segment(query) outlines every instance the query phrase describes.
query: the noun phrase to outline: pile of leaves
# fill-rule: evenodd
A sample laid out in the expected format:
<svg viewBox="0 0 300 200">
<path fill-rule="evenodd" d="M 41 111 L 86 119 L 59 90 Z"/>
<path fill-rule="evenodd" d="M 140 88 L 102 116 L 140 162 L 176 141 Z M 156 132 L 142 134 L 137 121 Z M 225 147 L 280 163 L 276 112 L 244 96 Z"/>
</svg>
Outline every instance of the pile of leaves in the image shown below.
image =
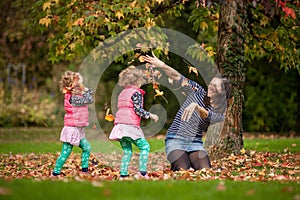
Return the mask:
<svg viewBox="0 0 300 200">
<path fill-rule="evenodd" d="M 170 166 L 163 153 L 150 153 L 148 165 L 148 174 L 151 180 L 229 180 L 262 181 L 271 181 L 275 180 L 279 181 L 300 182 L 300 153 L 292 153 L 288 152 L 284 153 L 257 152 L 252 151 L 250 152 L 244 152 L 240 155 L 233 155 L 212 161 L 212 168 L 195 171 L 191 169 L 174 172 L 170 170 Z M 53 177 L 51 174 L 59 153 L 55 154 L 51 153 L 43 154 L 0 154 L 0 178 L 6 180 L 26 178 L 32 178 L 38 180 L 52 179 L 65 180 L 88 180 L 94 182 L 98 182 L 104 180 L 119 180 L 119 168 L 122 154 L 114 152 L 110 154 L 96 153 L 91 154 L 90 164 L 88 173 L 82 173 L 80 165 L 81 161 L 80 154 L 72 153 L 64 166 L 61 175 Z M 131 161 L 129 169 L 130 177 L 127 179 L 131 180 L 140 179 L 136 174 L 138 174 L 138 154 L 134 154 Z"/>
</svg>

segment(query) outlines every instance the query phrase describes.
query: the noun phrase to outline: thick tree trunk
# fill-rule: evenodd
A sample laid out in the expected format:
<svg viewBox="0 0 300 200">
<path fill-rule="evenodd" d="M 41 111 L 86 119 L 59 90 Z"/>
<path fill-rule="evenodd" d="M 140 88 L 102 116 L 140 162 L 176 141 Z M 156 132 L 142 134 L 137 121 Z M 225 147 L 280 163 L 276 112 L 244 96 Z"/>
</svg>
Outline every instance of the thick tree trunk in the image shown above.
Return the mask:
<svg viewBox="0 0 300 200">
<path fill-rule="evenodd" d="M 242 132 L 243 134 L 242 123 L 243 87 L 245 78 L 244 59 L 243 51 L 245 28 L 246 23 L 245 9 L 246 3 L 242 0 L 231 0 L 229 1 L 221 1 L 220 14 L 219 22 L 218 45 L 216 60 L 216 64 L 222 74 L 225 74 L 230 77 L 232 85 L 232 96 L 229 101 L 224 122 L 213 125 L 208 128 L 205 145 L 212 157 L 223 154 L 220 153 L 239 153 L 243 147 L 243 143 Z"/>
</svg>

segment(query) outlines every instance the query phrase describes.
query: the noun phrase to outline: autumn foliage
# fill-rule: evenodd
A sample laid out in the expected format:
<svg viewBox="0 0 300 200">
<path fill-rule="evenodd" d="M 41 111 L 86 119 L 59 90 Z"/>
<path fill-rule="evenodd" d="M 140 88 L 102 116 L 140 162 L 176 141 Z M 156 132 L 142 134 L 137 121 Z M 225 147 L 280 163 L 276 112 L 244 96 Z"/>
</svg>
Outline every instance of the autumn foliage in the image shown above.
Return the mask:
<svg viewBox="0 0 300 200">
<path fill-rule="evenodd" d="M 170 166 L 165 157 L 164 153 L 150 153 L 148 168 L 148 173 L 151 180 L 229 180 L 252 181 L 284 181 L 295 182 L 300 181 L 300 153 L 276 153 L 264 152 L 246 151 L 239 155 L 232 155 L 216 160 L 212 160 L 212 169 L 204 169 L 196 171 L 192 170 L 185 170 L 174 172 L 170 170 Z M 32 153 L 26 154 L 0 154 L 0 177 L 5 180 L 28 178 L 32 178 L 36 180 L 54 179 L 63 180 L 73 179 L 78 180 L 98 181 L 107 180 L 119 180 L 119 166 L 122 155 L 118 153 L 114 152 L 110 154 L 98 153 L 94 153 L 90 160 L 89 173 L 82 173 L 80 165 L 81 159 L 79 154 L 71 154 L 62 171 L 62 175 L 56 177 L 50 176 L 58 154 L 49 153 L 43 154 L 36 154 Z M 135 176 L 138 171 L 138 154 L 134 154 L 129 169 L 130 176 L 129 180 L 141 179 Z"/>
</svg>

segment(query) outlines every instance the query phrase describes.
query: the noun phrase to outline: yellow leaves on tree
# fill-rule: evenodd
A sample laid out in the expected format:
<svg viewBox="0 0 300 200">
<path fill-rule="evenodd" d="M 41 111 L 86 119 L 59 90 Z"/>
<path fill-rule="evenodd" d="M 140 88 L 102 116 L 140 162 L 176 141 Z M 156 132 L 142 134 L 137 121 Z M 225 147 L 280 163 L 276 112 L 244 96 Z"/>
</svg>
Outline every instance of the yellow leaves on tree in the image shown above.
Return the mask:
<svg viewBox="0 0 300 200">
<path fill-rule="evenodd" d="M 269 18 L 267 16 L 263 16 L 261 20 L 260 21 L 260 25 L 265 27 L 269 22 Z"/>
<path fill-rule="evenodd" d="M 149 28 L 153 27 L 154 25 L 155 27 L 155 21 L 153 19 L 149 18 L 148 17 L 145 23 L 144 27 Z"/>
<path fill-rule="evenodd" d="M 59 0 L 50 0 L 52 1 L 45 2 L 42 7 L 43 7 L 43 11 L 44 11 L 51 8 L 52 5 L 59 4 Z"/>
<path fill-rule="evenodd" d="M 204 30 L 208 28 L 208 24 L 207 23 L 203 21 L 202 23 L 201 21 L 200 27 L 203 31 Z"/>
<path fill-rule="evenodd" d="M 82 18 L 77 19 L 73 24 L 73 25 L 78 26 L 82 26 L 84 21 L 84 18 L 80 17 Z"/>
<path fill-rule="evenodd" d="M 213 49 L 213 47 L 209 46 L 204 49 L 207 51 L 207 56 L 211 57 L 215 55 L 216 54 Z"/>
<path fill-rule="evenodd" d="M 154 0 L 159 4 L 161 4 L 163 1 L 164 0 Z"/>
<path fill-rule="evenodd" d="M 43 11 L 47 10 L 45 9 L 50 9 L 51 7 L 51 3 L 49 2 L 45 2 L 43 5 Z"/>
<path fill-rule="evenodd" d="M 116 13 L 117 18 L 120 20 L 122 18 L 124 18 L 124 16 L 121 10 L 117 10 Z"/>
<path fill-rule="evenodd" d="M 51 18 L 50 20 L 49 16 L 45 16 L 47 17 L 42 18 L 39 20 L 39 24 L 44 25 L 47 27 L 51 24 Z"/>
</svg>

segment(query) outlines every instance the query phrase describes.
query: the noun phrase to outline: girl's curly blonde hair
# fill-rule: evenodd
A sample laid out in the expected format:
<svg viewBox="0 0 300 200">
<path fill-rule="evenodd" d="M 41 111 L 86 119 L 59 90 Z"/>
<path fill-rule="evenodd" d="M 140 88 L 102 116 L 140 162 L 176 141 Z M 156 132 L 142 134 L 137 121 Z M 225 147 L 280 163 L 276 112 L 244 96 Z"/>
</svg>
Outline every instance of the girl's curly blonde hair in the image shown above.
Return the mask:
<svg viewBox="0 0 300 200">
<path fill-rule="evenodd" d="M 61 78 L 60 83 L 59 81 L 60 91 L 63 93 L 80 94 L 84 93 L 83 92 L 84 86 L 82 82 L 82 77 L 79 73 L 68 70 L 69 71 L 65 71 Z"/>
<path fill-rule="evenodd" d="M 134 86 L 139 86 L 143 84 L 145 82 L 143 70 L 139 69 L 138 69 L 134 66 L 130 66 L 119 73 L 119 79 L 118 83 L 119 85 L 124 87 L 133 85 Z"/>
</svg>

